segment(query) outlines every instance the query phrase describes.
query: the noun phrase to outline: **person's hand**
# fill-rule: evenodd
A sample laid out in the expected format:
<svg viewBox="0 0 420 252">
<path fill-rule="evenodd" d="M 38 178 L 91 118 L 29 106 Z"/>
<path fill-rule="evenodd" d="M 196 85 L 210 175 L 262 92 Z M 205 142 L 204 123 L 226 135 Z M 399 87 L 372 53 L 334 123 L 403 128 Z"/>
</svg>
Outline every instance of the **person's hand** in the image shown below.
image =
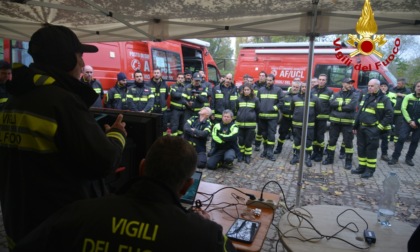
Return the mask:
<svg viewBox="0 0 420 252">
<path fill-rule="evenodd" d="M 199 215 L 205 219 L 206 219 L 210 220 L 210 216 L 206 211 L 201 209 L 202 208 L 195 208 L 194 207 L 193 212 Z"/>
<path fill-rule="evenodd" d="M 416 125 L 415 121 L 410 121 L 409 126 L 414 129 L 417 129 L 418 126 Z"/>
<path fill-rule="evenodd" d="M 121 114 L 120 113 L 115 121 L 112 126 L 110 126 L 107 124 L 104 125 L 105 131 L 106 132 L 108 132 L 111 128 L 115 128 L 121 130 L 119 131 L 123 132 L 124 136 L 127 136 L 127 133 L 125 129 L 126 123 L 122 121 L 123 119 L 123 115 Z"/>
</svg>

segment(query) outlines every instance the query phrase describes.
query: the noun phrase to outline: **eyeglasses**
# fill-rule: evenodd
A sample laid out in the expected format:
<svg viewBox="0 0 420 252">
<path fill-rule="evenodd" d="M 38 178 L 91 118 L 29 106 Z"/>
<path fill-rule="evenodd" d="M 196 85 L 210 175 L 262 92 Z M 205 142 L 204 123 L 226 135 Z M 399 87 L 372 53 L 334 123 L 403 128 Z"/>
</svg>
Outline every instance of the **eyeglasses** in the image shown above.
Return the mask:
<svg viewBox="0 0 420 252">
<path fill-rule="evenodd" d="M 226 78 L 224 79 L 231 80 L 231 78 L 230 78 Z"/>
<path fill-rule="evenodd" d="M 93 71 L 87 71 L 84 73 L 93 73 Z"/>
</svg>

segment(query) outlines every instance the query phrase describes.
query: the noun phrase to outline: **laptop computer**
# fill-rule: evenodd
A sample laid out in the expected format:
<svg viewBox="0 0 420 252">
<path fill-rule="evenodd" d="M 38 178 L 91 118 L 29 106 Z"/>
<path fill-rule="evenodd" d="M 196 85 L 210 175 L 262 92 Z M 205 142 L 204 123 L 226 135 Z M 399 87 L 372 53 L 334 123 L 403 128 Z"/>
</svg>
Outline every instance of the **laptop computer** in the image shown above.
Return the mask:
<svg viewBox="0 0 420 252">
<path fill-rule="evenodd" d="M 195 201 L 196 195 L 198 191 L 199 186 L 202 176 L 202 172 L 200 171 L 195 171 L 195 172 L 192 176 L 192 177 L 194 181 L 185 194 L 181 197 L 180 202 L 181 200 L 181 204 L 186 210 L 190 210 L 193 206 Z"/>
</svg>

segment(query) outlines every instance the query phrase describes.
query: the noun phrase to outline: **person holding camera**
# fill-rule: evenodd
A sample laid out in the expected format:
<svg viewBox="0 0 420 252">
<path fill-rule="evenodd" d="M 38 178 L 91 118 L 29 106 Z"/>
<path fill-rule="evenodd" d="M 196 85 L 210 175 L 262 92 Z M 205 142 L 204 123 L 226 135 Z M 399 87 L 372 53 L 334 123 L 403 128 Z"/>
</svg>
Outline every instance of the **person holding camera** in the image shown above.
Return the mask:
<svg viewBox="0 0 420 252">
<path fill-rule="evenodd" d="M 199 73 L 194 73 L 193 77 L 193 81 L 192 83 L 185 86 L 186 100 L 187 100 L 184 118 L 190 118 L 193 116 L 197 116 L 199 111 L 204 107 L 204 105 L 208 100 L 207 98 L 208 94 L 205 88 L 205 87 L 202 86 L 201 81 L 201 77 Z"/>
</svg>

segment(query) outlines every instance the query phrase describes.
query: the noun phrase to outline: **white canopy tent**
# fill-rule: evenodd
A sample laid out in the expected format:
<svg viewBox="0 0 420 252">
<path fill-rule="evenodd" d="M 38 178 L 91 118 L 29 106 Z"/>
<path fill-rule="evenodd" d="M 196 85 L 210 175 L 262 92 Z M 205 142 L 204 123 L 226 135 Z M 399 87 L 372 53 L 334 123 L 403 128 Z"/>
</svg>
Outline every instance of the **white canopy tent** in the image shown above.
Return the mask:
<svg viewBox="0 0 420 252">
<path fill-rule="evenodd" d="M 308 62 L 307 91 L 309 88 L 313 57 L 313 43 L 315 36 L 331 34 L 355 34 L 355 28 L 366 0 L 40 0 L 36 1 L 18 0 L 2 1 L 0 4 L 0 37 L 21 40 L 29 40 L 30 36 L 44 24 L 64 25 L 72 29 L 83 42 L 96 42 L 134 40 L 159 40 L 193 38 L 265 36 L 294 35 L 309 35 L 311 45 Z M 420 0 L 370 0 L 377 26 L 377 34 L 420 35 Z M 305 129 L 302 136 L 302 149 L 299 164 L 299 173 L 296 206 L 300 206 L 300 198 L 305 144 L 307 133 Z M 304 116 L 303 128 L 306 129 L 308 117 L 308 107 Z M 307 95 L 304 102 L 308 104 L 309 96 Z"/>
<path fill-rule="evenodd" d="M 310 32 L 312 12 L 312 0 L 306 0 L 32 0 L 1 0 L 0 5 L 0 37 L 21 40 L 29 40 L 32 33 L 46 23 L 66 26 L 72 28 L 83 42 L 117 41 L 128 40 L 159 40 L 189 38 L 231 37 L 254 36 L 305 35 Z M 370 0 L 380 34 L 420 34 L 420 0 Z M 361 14 L 365 0 L 319 0 L 315 31 L 321 35 L 354 33 L 356 23 Z"/>
</svg>

